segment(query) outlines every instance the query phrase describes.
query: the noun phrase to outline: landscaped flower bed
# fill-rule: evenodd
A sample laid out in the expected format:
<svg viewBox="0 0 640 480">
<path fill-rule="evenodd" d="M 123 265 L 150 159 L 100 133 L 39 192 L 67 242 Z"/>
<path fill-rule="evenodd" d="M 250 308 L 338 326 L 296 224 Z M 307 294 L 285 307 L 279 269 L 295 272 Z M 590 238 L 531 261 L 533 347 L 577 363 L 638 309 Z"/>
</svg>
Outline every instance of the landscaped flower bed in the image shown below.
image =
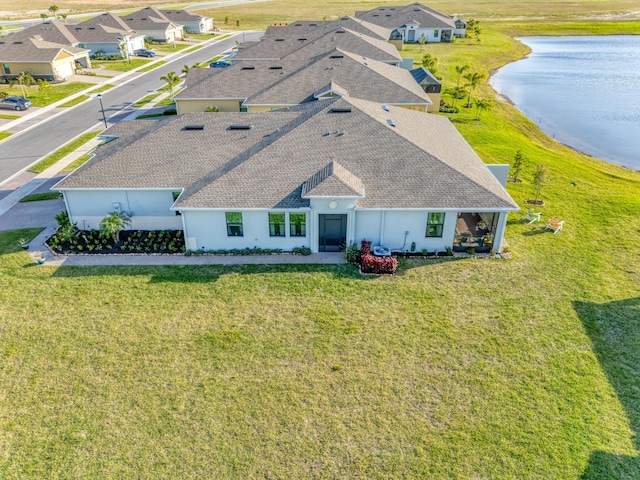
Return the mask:
<svg viewBox="0 0 640 480">
<path fill-rule="evenodd" d="M 185 249 L 182 230 L 165 230 L 155 231 L 143 230 L 121 231 L 119 235 L 121 241 L 115 242 L 113 238 L 102 234 L 97 230 L 81 230 L 62 227 L 46 241 L 54 252 L 64 254 L 110 254 L 114 253 L 141 254 L 174 254 L 183 253 Z"/>
</svg>

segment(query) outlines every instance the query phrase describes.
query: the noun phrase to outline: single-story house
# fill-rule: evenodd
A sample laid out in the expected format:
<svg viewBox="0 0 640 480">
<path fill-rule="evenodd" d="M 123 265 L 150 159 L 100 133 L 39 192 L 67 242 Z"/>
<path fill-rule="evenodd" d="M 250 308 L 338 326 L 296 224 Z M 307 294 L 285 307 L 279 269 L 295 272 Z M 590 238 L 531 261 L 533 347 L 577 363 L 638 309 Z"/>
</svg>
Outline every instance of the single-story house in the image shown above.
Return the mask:
<svg viewBox="0 0 640 480">
<path fill-rule="evenodd" d="M 353 32 L 384 41 L 389 38 L 390 32 L 388 28 L 382 27 L 351 16 L 344 16 L 337 20 L 325 21 L 297 21 L 287 24 L 270 25 L 266 30 L 263 38 L 268 38 L 305 37 L 308 41 L 312 41 L 325 35 L 329 31 L 334 31 L 340 29 L 347 29 Z"/>
<path fill-rule="evenodd" d="M 390 39 L 398 48 L 398 35 L 402 35 L 402 41 L 408 43 L 418 43 L 424 35 L 425 43 L 446 42 L 452 41 L 454 37 L 465 36 L 461 26 L 457 25 L 453 17 L 416 2 L 406 6 L 385 6 L 366 11 L 359 11 L 355 13 L 356 18 L 393 30 L 394 38 Z"/>
<path fill-rule="evenodd" d="M 460 238 L 459 226 L 464 218 L 467 226 L 474 218 L 491 239 L 492 248 L 500 251 L 508 213 L 520 209 L 504 188 L 505 166 L 486 166 L 447 118 L 345 96 L 271 112 L 251 113 L 187 114 L 155 122 L 135 121 L 116 124 L 103 133 L 112 141 L 98 148 L 95 156 L 52 188 L 63 193 L 70 219 L 81 229 L 99 228 L 99 223 L 110 211 L 128 211 L 132 218 L 131 229 L 182 229 L 189 250 L 229 249 L 250 247 L 279 248 L 309 247 L 313 251 L 339 251 L 347 244 L 365 239 L 393 249 L 440 250 L 479 238 Z"/>
<path fill-rule="evenodd" d="M 101 52 L 106 55 L 118 55 L 124 58 L 133 55 L 134 51 L 145 47 L 145 36 L 130 29 L 122 17 L 117 16 L 112 13 L 104 13 L 80 23 L 72 25 L 68 25 L 68 29 L 76 39 L 77 45 L 91 50 L 91 55 Z"/>
<path fill-rule="evenodd" d="M 332 28 L 322 29 L 323 34 L 319 36 L 308 36 L 304 33 L 297 33 L 295 29 L 282 28 L 282 35 L 272 35 L 257 42 L 245 43 L 245 48 L 239 50 L 237 54 L 231 58 L 233 63 L 255 61 L 263 62 L 280 60 L 286 57 L 297 58 L 301 65 L 316 57 L 334 49 L 339 48 L 365 58 L 370 58 L 393 65 L 401 65 L 403 61 L 396 48 L 382 39 L 373 37 L 338 26 L 332 26 Z M 411 65 L 414 60 L 410 59 Z"/>
<path fill-rule="evenodd" d="M 133 30 L 137 33 L 153 39 L 159 41 L 170 43 L 183 39 L 183 25 L 170 20 L 161 10 L 154 7 L 146 7 L 142 9 L 122 17 L 130 30 Z"/>
<path fill-rule="evenodd" d="M 0 64 L 2 68 L 0 72 L 0 78 L 10 81 L 17 77 L 21 72 L 30 72 L 34 78 L 52 81 L 65 79 L 75 73 L 77 62 L 85 67 L 90 66 L 89 52 L 88 50 L 46 41 L 37 35 L 31 37 L 19 36 L 13 34 L 0 39 Z"/>
<path fill-rule="evenodd" d="M 431 100 L 407 70 L 371 59 L 367 59 L 336 48 L 310 61 L 302 68 L 299 60 L 286 57 L 282 61 L 262 62 L 241 62 L 223 69 L 191 69 L 187 77 L 187 87 L 173 97 L 179 113 L 205 112 L 208 107 L 217 107 L 218 111 L 268 111 L 332 97 L 349 95 L 391 105 L 422 111 L 426 111 L 431 105 Z"/>
<path fill-rule="evenodd" d="M 189 11 L 181 9 L 183 10 L 162 10 L 165 16 L 174 23 L 182 25 L 184 30 L 189 33 L 204 33 L 213 31 L 213 18 L 191 13 Z"/>
<path fill-rule="evenodd" d="M 421 87 L 428 96 L 432 103 L 429 107 L 428 112 L 435 112 L 439 111 L 441 96 L 441 89 L 442 87 L 440 81 L 428 70 L 422 67 L 411 70 L 410 73 L 414 79 Z"/>
</svg>

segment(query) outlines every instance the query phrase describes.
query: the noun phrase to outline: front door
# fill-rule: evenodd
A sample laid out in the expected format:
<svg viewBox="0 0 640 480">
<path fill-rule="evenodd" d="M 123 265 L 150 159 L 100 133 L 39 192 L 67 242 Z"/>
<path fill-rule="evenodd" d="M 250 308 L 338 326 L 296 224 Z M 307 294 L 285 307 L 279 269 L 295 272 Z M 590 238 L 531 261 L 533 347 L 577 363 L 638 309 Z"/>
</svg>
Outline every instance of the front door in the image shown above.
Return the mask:
<svg viewBox="0 0 640 480">
<path fill-rule="evenodd" d="M 347 214 L 319 214 L 319 252 L 338 252 L 342 250 L 346 242 Z"/>
</svg>

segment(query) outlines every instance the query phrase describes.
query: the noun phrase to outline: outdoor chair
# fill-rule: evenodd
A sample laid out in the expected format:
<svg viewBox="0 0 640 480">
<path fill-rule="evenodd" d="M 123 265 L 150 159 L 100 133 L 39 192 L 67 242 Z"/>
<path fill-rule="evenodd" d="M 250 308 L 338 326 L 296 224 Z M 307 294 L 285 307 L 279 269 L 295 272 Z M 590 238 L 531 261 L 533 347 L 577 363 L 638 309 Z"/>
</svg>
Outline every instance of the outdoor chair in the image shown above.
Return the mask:
<svg viewBox="0 0 640 480">
<path fill-rule="evenodd" d="M 550 222 L 546 225 L 545 230 L 549 229 L 554 231 L 553 232 L 554 234 L 558 233 L 563 227 L 564 221 L 560 221 L 556 218 L 550 217 L 549 221 Z"/>
<path fill-rule="evenodd" d="M 527 221 L 529 224 L 534 222 L 535 221 L 539 221 L 541 217 L 541 212 L 534 212 L 534 210 L 529 208 L 525 208 L 527 213 L 524 218 L 523 216 L 523 221 Z"/>
</svg>

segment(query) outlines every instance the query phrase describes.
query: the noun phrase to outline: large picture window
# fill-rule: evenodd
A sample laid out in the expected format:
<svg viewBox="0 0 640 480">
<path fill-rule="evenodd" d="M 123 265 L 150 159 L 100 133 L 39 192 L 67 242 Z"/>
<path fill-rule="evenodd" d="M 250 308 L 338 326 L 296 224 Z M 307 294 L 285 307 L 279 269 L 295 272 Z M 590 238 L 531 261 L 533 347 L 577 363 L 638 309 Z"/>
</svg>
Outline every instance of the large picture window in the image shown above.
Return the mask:
<svg viewBox="0 0 640 480">
<path fill-rule="evenodd" d="M 228 236 L 243 236 L 242 213 L 240 212 L 226 212 L 225 214 L 227 226 L 227 232 Z"/>
<path fill-rule="evenodd" d="M 442 237 L 443 228 L 445 216 L 445 212 L 430 212 L 428 215 L 426 233 L 426 237 Z"/>
<path fill-rule="evenodd" d="M 290 232 L 290 236 L 295 237 L 306 237 L 306 213 L 291 213 L 289 216 Z"/>
<path fill-rule="evenodd" d="M 285 213 L 269 213 L 269 232 L 270 236 L 283 237 L 286 235 L 285 230 Z"/>
</svg>

